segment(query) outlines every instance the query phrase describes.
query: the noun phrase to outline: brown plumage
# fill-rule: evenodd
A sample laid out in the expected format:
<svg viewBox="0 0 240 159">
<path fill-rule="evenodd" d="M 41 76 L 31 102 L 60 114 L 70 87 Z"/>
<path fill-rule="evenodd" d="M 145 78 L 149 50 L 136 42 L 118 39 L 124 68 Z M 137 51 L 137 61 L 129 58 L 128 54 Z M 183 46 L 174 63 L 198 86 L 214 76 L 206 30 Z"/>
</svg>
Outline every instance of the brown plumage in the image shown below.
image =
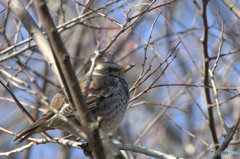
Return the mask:
<svg viewBox="0 0 240 159">
<path fill-rule="evenodd" d="M 111 132 L 118 128 L 125 114 L 127 105 L 129 100 L 129 93 L 127 84 L 124 78 L 124 73 L 133 67 L 133 66 L 122 67 L 115 63 L 109 62 L 98 63 L 94 70 L 91 83 L 88 90 L 88 95 L 86 103 L 89 109 L 95 118 L 95 120 L 98 116 L 102 116 L 102 120 L 100 128 L 107 133 Z M 43 132 L 47 130 L 54 129 L 58 129 L 66 131 L 71 134 L 77 136 L 77 133 L 66 123 L 60 120 L 57 115 L 50 110 L 47 110 L 41 118 L 37 120 L 34 124 L 20 131 L 14 141 L 20 139 L 18 143 L 19 144 L 34 134 Z M 50 105 L 52 107 L 56 109 L 70 120 L 77 120 L 74 114 L 75 109 L 66 102 L 65 96 L 61 93 L 57 93 L 54 97 Z M 88 78 L 88 73 L 84 78 L 80 78 L 79 81 L 80 87 L 82 88 L 83 94 Z"/>
</svg>

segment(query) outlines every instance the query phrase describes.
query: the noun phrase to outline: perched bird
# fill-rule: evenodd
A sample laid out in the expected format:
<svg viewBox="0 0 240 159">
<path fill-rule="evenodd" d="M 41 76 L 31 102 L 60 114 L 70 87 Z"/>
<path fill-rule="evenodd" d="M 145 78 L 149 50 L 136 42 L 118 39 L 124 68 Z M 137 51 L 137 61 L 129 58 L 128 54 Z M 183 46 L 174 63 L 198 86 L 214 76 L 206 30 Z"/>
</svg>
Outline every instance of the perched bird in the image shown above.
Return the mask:
<svg viewBox="0 0 240 159">
<path fill-rule="evenodd" d="M 93 72 L 92 76 L 92 80 L 88 90 L 88 95 L 86 101 L 87 106 L 96 120 L 99 115 L 102 119 L 100 123 L 100 127 L 105 133 L 109 133 L 118 128 L 126 112 L 126 110 L 129 100 L 129 93 L 128 86 L 124 78 L 125 72 L 126 72 L 133 67 L 133 65 L 129 65 L 125 67 L 122 67 L 115 63 L 111 62 L 102 62 L 97 64 Z M 18 144 L 22 142 L 34 134 L 43 132 L 47 130 L 56 129 L 64 130 L 65 131 L 76 136 L 77 134 L 69 125 L 61 120 L 55 113 L 48 109 L 43 115 L 40 119 L 36 120 L 31 126 L 27 127 L 18 133 L 18 136 L 13 141 L 20 139 Z M 57 110 L 66 117 L 71 120 L 77 121 L 75 114 L 75 110 L 72 106 L 67 103 L 65 96 L 61 93 L 57 93 L 52 100 L 50 106 Z M 79 83 L 84 95 L 86 83 L 88 82 L 88 77 L 89 73 L 84 77 L 79 79 Z"/>
</svg>

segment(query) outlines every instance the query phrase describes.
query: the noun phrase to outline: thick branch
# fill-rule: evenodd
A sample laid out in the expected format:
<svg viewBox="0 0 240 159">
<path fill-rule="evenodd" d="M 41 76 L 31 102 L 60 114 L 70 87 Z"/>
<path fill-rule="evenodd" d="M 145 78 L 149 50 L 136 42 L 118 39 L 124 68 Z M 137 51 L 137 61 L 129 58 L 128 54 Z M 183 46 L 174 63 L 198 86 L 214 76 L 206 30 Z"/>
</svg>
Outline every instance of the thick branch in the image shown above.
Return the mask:
<svg viewBox="0 0 240 159">
<path fill-rule="evenodd" d="M 93 123 L 93 118 L 89 112 L 86 105 L 85 101 L 81 92 L 81 88 L 79 86 L 70 62 L 68 53 L 63 44 L 55 26 L 51 17 L 47 6 L 44 1 L 40 1 L 36 0 L 35 3 L 40 19 L 43 25 L 44 26 L 49 39 L 49 41 L 53 51 L 54 57 L 56 61 L 57 66 L 59 69 L 60 76 L 61 78 L 70 102 L 77 110 L 77 114 L 80 119 L 81 124 L 86 131 L 88 135 L 88 139 L 90 146 L 92 149 L 94 153 L 95 158 L 105 158 L 105 153 L 104 155 L 103 147 L 101 141 L 99 137 L 98 130 L 97 132 L 90 128 L 91 124 L 92 121 Z"/>
</svg>

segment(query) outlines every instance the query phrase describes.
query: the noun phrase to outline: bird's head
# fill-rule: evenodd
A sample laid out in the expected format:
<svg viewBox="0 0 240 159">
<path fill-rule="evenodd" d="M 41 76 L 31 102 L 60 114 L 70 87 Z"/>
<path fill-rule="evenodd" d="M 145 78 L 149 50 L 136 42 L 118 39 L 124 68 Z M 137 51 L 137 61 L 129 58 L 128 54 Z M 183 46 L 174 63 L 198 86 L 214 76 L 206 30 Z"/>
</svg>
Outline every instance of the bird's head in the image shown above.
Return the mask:
<svg viewBox="0 0 240 159">
<path fill-rule="evenodd" d="M 121 66 L 115 63 L 111 62 L 101 62 L 103 63 L 98 63 L 95 68 L 93 74 L 96 75 L 111 75 L 124 76 L 125 72 L 126 72 L 131 69 L 131 68 L 135 66 L 133 65 L 128 65 L 124 67 Z"/>
</svg>

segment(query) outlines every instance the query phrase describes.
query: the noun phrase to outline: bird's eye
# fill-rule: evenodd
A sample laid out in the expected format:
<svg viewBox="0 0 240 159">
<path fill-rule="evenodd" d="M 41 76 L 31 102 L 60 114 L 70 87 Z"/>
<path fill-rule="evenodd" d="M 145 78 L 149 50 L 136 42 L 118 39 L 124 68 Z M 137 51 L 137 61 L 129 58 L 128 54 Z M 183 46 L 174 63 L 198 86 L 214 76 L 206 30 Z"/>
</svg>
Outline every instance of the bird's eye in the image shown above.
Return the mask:
<svg viewBox="0 0 240 159">
<path fill-rule="evenodd" d="M 112 68 L 107 68 L 108 73 L 109 72 L 112 72 L 113 71 Z"/>
</svg>

